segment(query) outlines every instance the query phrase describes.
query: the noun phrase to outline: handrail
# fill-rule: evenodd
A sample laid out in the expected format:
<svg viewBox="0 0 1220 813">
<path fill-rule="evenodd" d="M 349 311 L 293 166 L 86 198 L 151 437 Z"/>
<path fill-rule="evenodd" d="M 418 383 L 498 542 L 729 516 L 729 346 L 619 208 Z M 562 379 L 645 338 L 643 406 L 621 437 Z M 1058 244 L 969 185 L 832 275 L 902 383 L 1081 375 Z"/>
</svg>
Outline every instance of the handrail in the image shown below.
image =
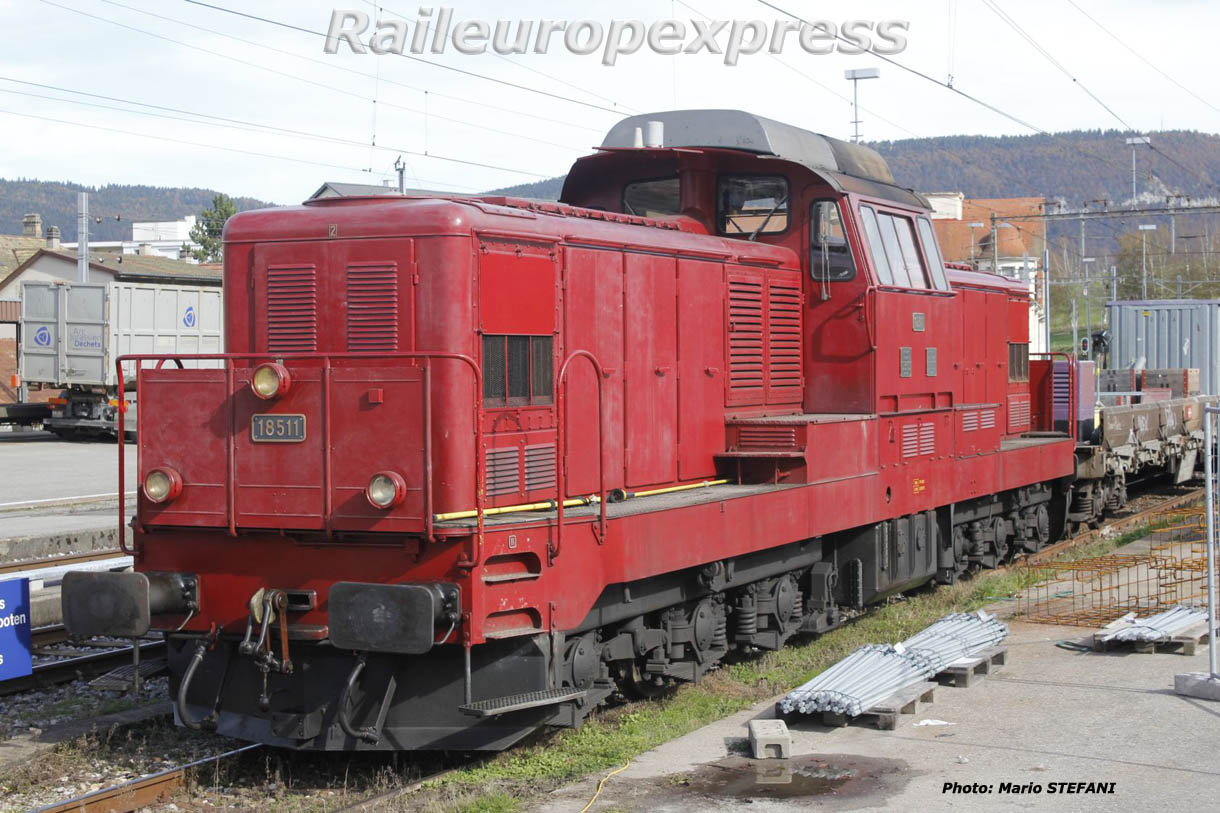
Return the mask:
<svg viewBox="0 0 1220 813">
<path fill-rule="evenodd" d="M 1069 373 L 1069 398 L 1068 435 L 1075 440 L 1079 440 L 1076 427 L 1078 419 L 1078 406 L 1076 402 L 1077 392 L 1077 356 L 1073 353 L 1069 353 L 1061 351 L 1031 352 L 1030 357 L 1044 357 L 1049 358 L 1060 357 L 1066 362 Z M 1054 369 L 1052 364 L 1050 380 L 1050 424 L 1049 429 L 1054 430 Z"/>
<path fill-rule="evenodd" d="M 124 362 L 136 362 L 137 436 L 143 419 L 143 412 L 139 410 L 141 380 L 139 363 L 157 361 L 156 370 L 170 360 L 182 368 L 182 361 L 223 361 L 228 391 L 232 394 L 234 362 L 244 360 L 323 360 L 324 378 L 329 379 L 330 364 L 335 359 L 348 360 L 422 359 L 424 374 L 425 473 L 430 479 L 432 467 L 431 408 L 431 362 L 438 360 L 456 360 L 466 365 L 472 372 L 475 386 L 474 443 L 475 467 L 475 504 L 478 514 L 476 534 L 470 556 L 460 555 L 457 565 L 463 568 L 476 566 L 483 546 L 484 526 L 485 473 L 482 453 L 483 415 L 481 367 L 471 356 L 458 353 L 426 351 L 398 351 L 386 353 L 323 352 L 283 353 L 263 351 L 248 353 L 188 354 L 133 354 L 118 356 L 115 361 L 118 383 L 118 400 L 121 405 L 125 400 Z M 119 494 L 125 493 L 125 477 L 124 408 L 116 412 L 116 429 L 118 436 L 118 478 Z M 231 447 L 227 452 L 229 469 L 227 503 L 229 533 L 236 536 L 236 511 L 233 485 L 235 465 L 234 451 Z M 122 553 L 139 558 L 140 552 L 135 543 L 128 547 L 125 534 L 125 503 L 120 499 L 118 515 L 118 541 Z M 431 542 L 434 490 L 429 481 L 425 486 L 425 529 Z M 324 477 L 329 478 L 330 457 L 329 442 L 324 441 Z M 235 427 L 230 415 L 229 447 L 234 443 Z M 324 411 L 329 411 L 329 381 L 323 384 L 327 393 Z M 325 522 L 329 533 L 331 520 L 328 513 Z M 329 421 L 325 430 L 329 436 Z"/>
<path fill-rule="evenodd" d="M 565 421 L 566 411 L 563 394 L 563 384 L 569 364 L 578 357 L 586 358 L 592 364 L 597 382 L 599 429 L 598 458 L 599 480 L 599 515 L 598 538 L 604 542 L 606 533 L 606 502 L 604 448 L 606 434 L 603 383 L 605 376 L 602 366 L 590 351 L 579 349 L 572 352 L 560 366 L 555 382 L 554 395 L 556 407 L 556 482 L 557 492 L 556 509 L 557 513 L 554 546 L 548 544 L 548 566 L 561 553 L 564 522 L 564 509 L 566 485 L 564 458 L 566 447 Z"/>
</svg>

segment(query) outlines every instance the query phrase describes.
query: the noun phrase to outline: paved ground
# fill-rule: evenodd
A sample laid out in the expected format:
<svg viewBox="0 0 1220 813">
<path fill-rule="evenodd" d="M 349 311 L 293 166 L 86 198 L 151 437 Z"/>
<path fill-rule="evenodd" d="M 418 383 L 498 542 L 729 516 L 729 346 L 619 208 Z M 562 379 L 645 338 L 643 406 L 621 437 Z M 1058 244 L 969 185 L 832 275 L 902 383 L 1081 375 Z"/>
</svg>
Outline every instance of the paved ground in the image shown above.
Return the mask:
<svg viewBox="0 0 1220 813">
<path fill-rule="evenodd" d="M 805 722 L 792 723 L 793 760 L 756 763 L 741 757 L 748 719 L 772 716 L 773 701 L 714 724 L 649 752 L 608 782 L 592 811 L 705 811 L 713 806 L 764 811 L 811 807 L 834 809 L 965 810 L 1051 809 L 1056 810 L 1214 809 L 1220 794 L 1220 766 L 1215 759 L 1220 733 L 1220 705 L 1176 696 L 1172 690 L 1175 672 L 1207 670 L 1207 647 L 1200 647 L 1196 655 L 1072 652 L 1055 646 L 1056 641 L 1081 637 L 1087 630 L 1014 622 L 1009 640 L 1010 662 L 995 675 L 965 689 L 937 688 L 934 704 L 913 716 L 903 715 L 895 732 L 862 727 L 831 729 Z M 558 791 L 537 809 L 551 813 L 579 810 L 593 794 L 599 777 L 594 777 Z M 1114 783 L 1114 795 L 1048 794 L 1049 784 L 1070 782 Z M 1042 793 L 1000 794 L 1001 782 L 1041 785 Z M 983 793 L 946 793 L 944 783 L 987 786 Z M 923 718 L 952 722 L 952 726 L 914 726 Z"/>
<path fill-rule="evenodd" d="M 0 432 L 0 562 L 117 547 L 117 445 L 112 442 L 65 442 L 46 432 Z M 136 473 L 136 448 L 130 442 L 126 447 L 128 505 L 133 504 Z"/>
<path fill-rule="evenodd" d="M 58 500 L 76 497 L 117 494 L 117 443 L 105 441 L 83 442 L 65 442 L 46 432 L 1 432 L 0 437 L 0 510 L 15 503 L 23 503 L 39 500 Z M 132 491 L 135 485 L 135 444 L 127 443 L 127 490 Z"/>
</svg>

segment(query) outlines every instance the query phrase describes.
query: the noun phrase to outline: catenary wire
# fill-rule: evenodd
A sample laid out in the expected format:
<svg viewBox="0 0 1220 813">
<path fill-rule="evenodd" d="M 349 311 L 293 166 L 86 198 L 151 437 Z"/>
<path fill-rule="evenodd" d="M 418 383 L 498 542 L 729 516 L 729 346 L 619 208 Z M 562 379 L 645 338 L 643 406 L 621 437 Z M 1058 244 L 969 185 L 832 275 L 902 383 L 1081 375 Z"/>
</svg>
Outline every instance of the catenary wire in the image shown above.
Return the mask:
<svg viewBox="0 0 1220 813">
<path fill-rule="evenodd" d="M 58 97 L 4 88 L 0 88 L 0 93 L 4 93 L 137 115 L 147 116 L 192 124 L 233 129 L 263 134 L 273 134 L 277 131 L 292 137 L 359 147 L 370 146 L 362 142 L 317 134 L 312 134 L 232 119 L 228 119 L 176 108 L 169 108 L 113 97 L 81 92 L 55 86 L 26 82 L 0 75 L 0 81 L 16 82 L 22 84 L 129 104 L 183 113 L 187 115 L 219 119 L 215 122 L 155 112 L 136 110 L 93 102 Z M 438 180 L 416 177 L 416 181 L 468 191 L 479 191 L 475 188 Z M 391 146 L 374 145 L 374 149 L 390 152 L 402 152 Z"/>
<path fill-rule="evenodd" d="M 177 45 L 313 86 L 362 101 L 376 103 L 376 99 L 295 74 L 279 70 L 247 60 L 225 54 L 107 18 L 96 15 L 49 0 L 41 0 L 47 4 L 83 16 L 139 33 Z M 466 121 L 443 116 L 434 116 L 467 126 L 500 134 L 537 142 L 567 150 L 580 151 L 569 146 L 525 135 L 503 131 Z M 382 101 L 383 105 L 419 115 L 427 115 L 425 111 L 390 102 Z M 544 174 L 512 169 L 511 171 L 543 177 L 550 177 Z"/>
<path fill-rule="evenodd" d="M 323 60 L 299 54 L 267 44 L 132 6 L 113 0 L 100 0 L 110 5 L 177 25 L 200 31 L 254 47 L 364 78 L 375 78 L 375 74 L 353 69 L 333 61 Z M 424 94 L 464 104 L 477 106 L 482 109 L 508 113 L 535 120 L 601 134 L 603 130 L 578 123 L 540 115 L 518 108 L 510 108 L 426 88 L 382 76 L 382 82 Z"/>
<path fill-rule="evenodd" d="M 593 109 L 620 115 L 624 112 L 621 107 L 611 108 L 506 80 L 497 78 L 449 65 L 430 61 L 407 53 L 395 55 L 424 64 L 522 90 Z M 325 33 L 284 22 L 196 0 L 182 0 L 191 4 L 281 27 L 325 38 Z"/>
<path fill-rule="evenodd" d="M 334 90 L 367 101 L 368 99 L 330 86 L 233 57 L 231 57 L 141 29 L 101 17 L 48 0 L 42 0 L 42 2 L 58 8 L 141 33 L 176 44 L 243 64 L 295 79 L 330 90 Z M 426 152 L 401 150 L 407 154 L 476 167 L 526 175 L 541 178 L 551 178 L 551 174 L 476 162 Z"/>
</svg>

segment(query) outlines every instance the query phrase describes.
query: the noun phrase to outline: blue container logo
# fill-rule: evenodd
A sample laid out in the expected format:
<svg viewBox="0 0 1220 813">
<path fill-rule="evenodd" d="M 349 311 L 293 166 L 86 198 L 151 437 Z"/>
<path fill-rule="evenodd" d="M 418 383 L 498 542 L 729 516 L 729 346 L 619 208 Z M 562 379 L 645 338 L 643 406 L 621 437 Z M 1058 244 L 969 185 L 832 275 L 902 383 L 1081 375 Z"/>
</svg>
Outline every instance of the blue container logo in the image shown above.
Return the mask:
<svg viewBox="0 0 1220 813">
<path fill-rule="evenodd" d="M 42 347 L 49 347 L 51 343 L 51 334 L 49 330 L 46 326 L 41 326 L 35 331 L 33 338 L 35 345 Z"/>
<path fill-rule="evenodd" d="M 186 309 L 182 320 L 184 325 L 189 328 L 193 328 L 196 323 L 196 318 L 195 311 L 193 306 L 188 306 Z"/>
</svg>

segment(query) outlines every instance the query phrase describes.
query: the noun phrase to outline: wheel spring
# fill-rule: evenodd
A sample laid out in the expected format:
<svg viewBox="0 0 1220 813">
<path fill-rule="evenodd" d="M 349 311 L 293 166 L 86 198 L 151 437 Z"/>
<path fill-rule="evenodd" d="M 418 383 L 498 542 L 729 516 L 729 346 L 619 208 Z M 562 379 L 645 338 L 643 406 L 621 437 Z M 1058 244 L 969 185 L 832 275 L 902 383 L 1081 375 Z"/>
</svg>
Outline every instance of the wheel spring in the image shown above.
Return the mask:
<svg viewBox="0 0 1220 813">
<path fill-rule="evenodd" d="M 758 618 L 756 606 L 752 597 L 747 597 L 738 605 L 735 617 L 735 636 L 740 637 L 752 636 L 758 632 Z"/>
<path fill-rule="evenodd" d="M 727 625 L 727 614 L 722 612 L 718 616 L 711 644 L 712 648 L 717 649 L 721 649 L 727 647 L 728 640 Z"/>
</svg>

